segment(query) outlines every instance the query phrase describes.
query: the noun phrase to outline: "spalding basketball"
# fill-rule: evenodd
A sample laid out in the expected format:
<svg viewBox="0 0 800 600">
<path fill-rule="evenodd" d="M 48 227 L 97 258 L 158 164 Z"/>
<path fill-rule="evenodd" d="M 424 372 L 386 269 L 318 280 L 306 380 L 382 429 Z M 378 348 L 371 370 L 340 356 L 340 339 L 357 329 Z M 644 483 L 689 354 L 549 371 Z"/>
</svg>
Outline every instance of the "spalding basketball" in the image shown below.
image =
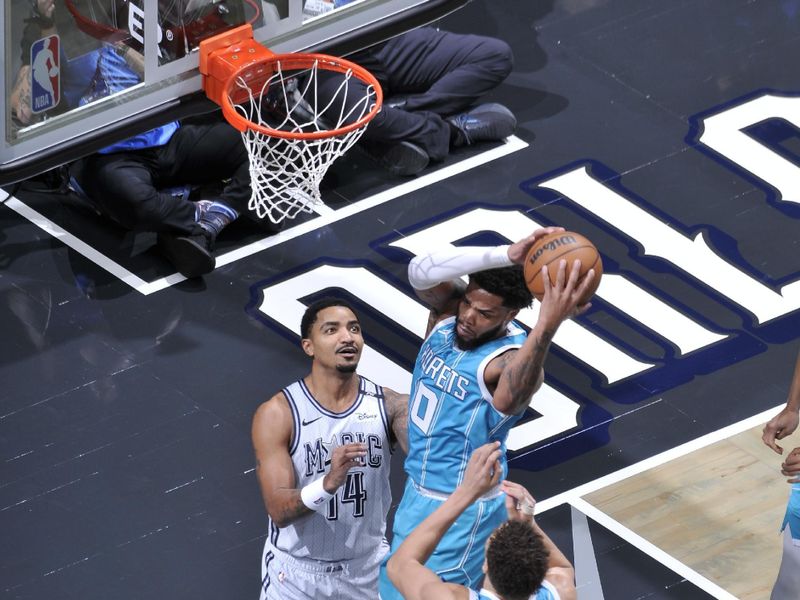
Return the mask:
<svg viewBox="0 0 800 600">
<path fill-rule="evenodd" d="M 524 274 L 527 286 L 531 292 L 538 300 L 542 300 L 544 293 L 544 287 L 541 270 L 543 266 L 548 265 L 548 272 L 551 282 L 555 283 L 560 260 L 564 258 L 567 262 L 567 277 L 571 270 L 573 261 L 579 259 L 581 263 L 580 272 L 581 279 L 591 268 L 595 271 L 594 280 L 580 303 L 584 304 L 589 301 L 597 289 L 603 272 L 601 257 L 595 246 L 585 237 L 577 233 L 565 231 L 548 234 L 539 240 L 531 247 L 524 264 Z"/>
</svg>

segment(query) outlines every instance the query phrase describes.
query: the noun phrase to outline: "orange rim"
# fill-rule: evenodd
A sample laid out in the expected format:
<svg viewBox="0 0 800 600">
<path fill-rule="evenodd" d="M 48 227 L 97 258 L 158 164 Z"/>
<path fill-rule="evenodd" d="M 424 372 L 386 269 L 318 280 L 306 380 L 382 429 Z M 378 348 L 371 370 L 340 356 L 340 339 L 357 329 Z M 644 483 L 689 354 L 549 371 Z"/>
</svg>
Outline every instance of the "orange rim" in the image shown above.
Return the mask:
<svg viewBox="0 0 800 600">
<path fill-rule="evenodd" d="M 313 140 L 343 135 L 364 126 L 376 116 L 382 105 L 383 96 L 381 87 L 374 75 L 364 68 L 348 60 L 323 54 L 301 53 L 289 53 L 287 54 L 273 54 L 261 60 L 244 65 L 225 80 L 224 88 L 225 92 L 221 95 L 220 102 L 223 113 L 229 123 L 241 131 L 248 129 L 268 136 L 286 139 Z M 355 122 L 340 128 L 315 132 L 295 132 L 279 130 L 252 122 L 236 110 L 230 98 L 230 92 L 237 78 L 243 73 L 256 67 L 270 67 L 270 72 L 276 72 L 271 66 L 280 62 L 282 70 L 296 70 L 312 68 L 317 61 L 317 68 L 342 73 L 352 71 L 353 75 L 373 88 L 375 95 L 375 103 L 368 113 Z"/>
</svg>

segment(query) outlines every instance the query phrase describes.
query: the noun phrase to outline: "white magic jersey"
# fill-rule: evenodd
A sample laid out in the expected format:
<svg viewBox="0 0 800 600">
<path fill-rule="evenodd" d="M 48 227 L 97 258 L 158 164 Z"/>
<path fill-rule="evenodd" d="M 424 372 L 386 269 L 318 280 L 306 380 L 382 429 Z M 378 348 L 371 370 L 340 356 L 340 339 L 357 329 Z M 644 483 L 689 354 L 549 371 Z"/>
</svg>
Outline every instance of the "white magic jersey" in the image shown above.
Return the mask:
<svg viewBox="0 0 800 600">
<path fill-rule="evenodd" d="M 335 447 L 359 441 L 367 446 L 367 455 L 364 459 L 364 465 L 350 469 L 346 480 L 324 509 L 298 519 L 286 527 L 279 528 L 270 520 L 269 540 L 273 546 L 295 557 L 324 561 L 344 561 L 374 555 L 384 546 L 385 520 L 391 504 L 391 494 L 389 482 L 391 451 L 388 423 L 384 403 L 383 388 L 360 376 L 358 397 L 349 409 L 341 413 L 334 413 L 326 409 L 315 400 L 302 380 L 294 383 L 283 390 L 292 411 L 294 426 L 290 450 L 295 472 L 297 489 L 329 472 L 331 456 Z"/>
</svg>

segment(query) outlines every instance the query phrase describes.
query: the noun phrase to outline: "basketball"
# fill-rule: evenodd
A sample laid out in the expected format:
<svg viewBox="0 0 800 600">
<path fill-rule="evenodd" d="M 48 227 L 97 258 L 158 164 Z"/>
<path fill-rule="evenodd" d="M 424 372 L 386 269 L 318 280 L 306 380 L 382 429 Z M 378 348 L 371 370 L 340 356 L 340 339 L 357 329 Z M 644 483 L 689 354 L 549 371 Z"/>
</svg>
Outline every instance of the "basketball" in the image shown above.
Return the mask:
<svg viewBox="0 0 800 600">
<path fill-rule="evenodd" d="M 524 275 L 527 287 L 536 298 L 541 301 L 544 296 L 544 287 L 541 270 L 547 264 L 550 280 L 554 284 L 556 280 L 558 265 L 561 259 L 567 260 L 567 276 L 570 274 L 573 260 L 581 260 L 580 273 L 581 279 L 590 269 L 594 269 L 595 273 L 593 282 L 579 304 L 589 302 L 597 289 L 603 272 L 601 257 L 595 246 L 586 238 L 578 233 L 566 231 L 548 234 L 536 242 L 529 251 L 524 264 Z"/>
</svg>

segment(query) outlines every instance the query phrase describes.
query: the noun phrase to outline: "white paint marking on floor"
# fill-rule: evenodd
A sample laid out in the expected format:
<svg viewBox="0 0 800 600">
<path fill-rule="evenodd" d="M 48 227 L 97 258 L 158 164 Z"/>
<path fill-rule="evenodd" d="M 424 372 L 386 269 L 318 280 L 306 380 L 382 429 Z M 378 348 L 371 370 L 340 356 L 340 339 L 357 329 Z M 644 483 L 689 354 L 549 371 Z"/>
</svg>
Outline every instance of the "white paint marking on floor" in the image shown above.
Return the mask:
<svg viewBox="0 0 800 600">
<path fill-rule="evenodd" d="M 512 135 L 504 144 L 450 165 L 413 179 L 385 191 L 335 210 L 323 204 L 317 207 L 318 217 L 242 247 L 217 256 L 217 267 L 224 266 L 338 221 L 459 174 L 528 147 L 528 143 Z M 63 243 L 132 287 L 143 295 L 148 295 L 184 281 L 185 277 L 177 273 L 149 282 L 145 281 L 15 198 L 11 197 L 4 204 Z"/>
<path fill-rule="evenodd" d="M 695 439 L 607 475 L 537 503 L 536 512 L 545 511 L 562 503 L 569 502 L 633 476 L 654 468 L 717 442 L 730 438 L 767 421 L 783 409 L 785 403 L 773 408 Z M 535 496 L 536 490 L 532 490 Z"/>
<path fill-rule="evenodd" d="M 718 600 L 738 600 L 734 596 L 710 580 L 629 529 L 617 521 L 582 499 L 574 498 L 569 502 L 573 507 L 657 561 Z"/>
<path fill-rule="evenodd" d="M 65 230 L 25 204 L 15 197 L 11 197 L 4 204 L 59 241 L 93 262 L 132 287 L 140 291 L 147 286 L 147 282 L 129 271 L 80 239 Z"/>
<path fill-rule="evenodd" d="M 503 145 L 417 178 L 336 210 L 332 210 L 316 218 L 271 236 L 234 250 L 217 257 L 217 266 L 222 266 L 310 232 L 384 203 L 485 164 L 501 157 L 526 148 L 529 144 L 512 135 Z"/>
</svg>

